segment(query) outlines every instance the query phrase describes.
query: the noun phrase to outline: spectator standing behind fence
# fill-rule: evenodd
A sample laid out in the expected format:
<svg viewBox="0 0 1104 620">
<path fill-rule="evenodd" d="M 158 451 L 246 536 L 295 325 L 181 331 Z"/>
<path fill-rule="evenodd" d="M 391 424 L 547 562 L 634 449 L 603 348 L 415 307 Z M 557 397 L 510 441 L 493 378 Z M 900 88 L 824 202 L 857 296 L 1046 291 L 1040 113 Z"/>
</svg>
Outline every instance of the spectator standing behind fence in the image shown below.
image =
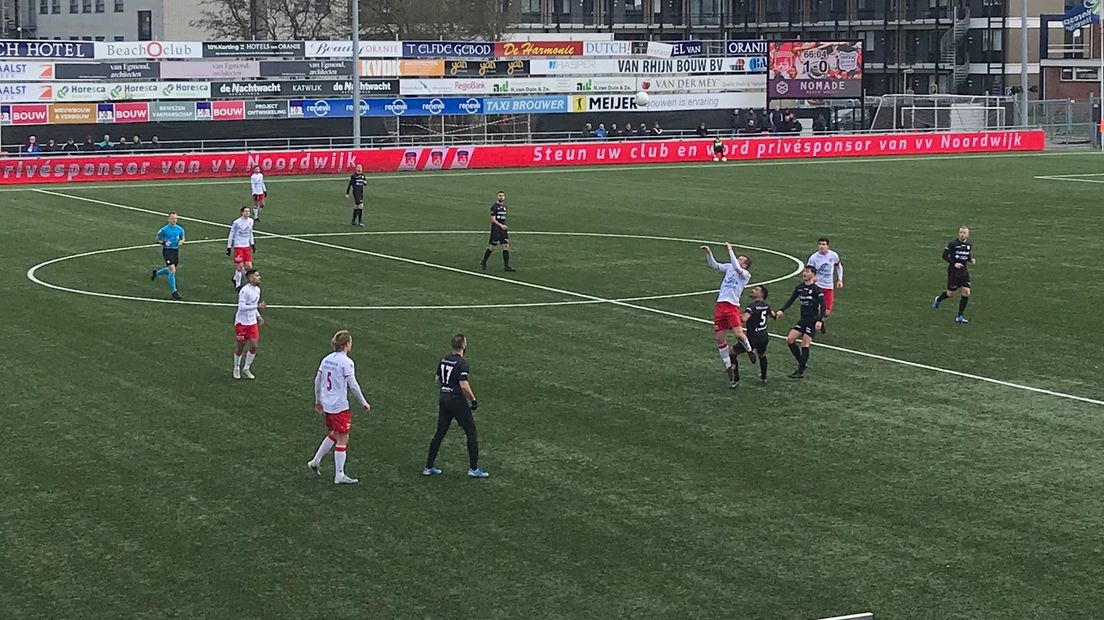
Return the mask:
<svg viewBox="0 0 1104 620">
<path fill-rule="evenodd" d="M 605 140 L 608 136 L 608 132 L 604 124 L 600 123 L 595 133 L 595 137 L 600 140 Z"/>
<path fill-rule="evenodd" d="M 592 124 L 588 122 L 584 126 L 582 133 L 582 139 L 587 140 L 593 139 L 594 135 Z"/>
<path fill-rule="evenodd" d="M 96 143 L 96 147 L 100 150 L 111 150 L 116 147 L 116 143 L 112 142 L 109 134 L 104 134 L 102 142 Z"/>
<path fill-rule="evenodd" d="M 28 137 L 28 143 L 20 149 L 21 154 L 35 156 L 41 154 L 42 150 L 41 145 L 38 144 L 36 136 L 32 135 Z"/>
<path fill-rule="evenodd" d="M 161 148 L 161 145 L 158 136 L 154 135 L 151 139 L 149 147 L 152 150 L 156 150 Z"/>
<path fill-rule="evenodd" d="M 621 135 L 621 131 L 619 128 L 617 123 L 612 123 L 609 129 L 608 134 L 609 139 L 618 139 Z"/>
<path fill-rule="evenodd" d="M 143 149 L 144 145 L 141 139 L 138 135 L 135 135 L 131 143 L 132 148 L 137 151 Z"/>
<path fill-rule="evenodd" d="M 49 153 L 56 152 L 60 151 L 60 147 L 53 138 L 50 138 L 47 143 L 42 150 Z"/>
<path fill-rule="evenodd" d="M 61 151 L 65 153 L 70 154 L 76 153 L 79 149 L 78 145 L 75 143 L 74 139 L 70 137 L 65 144 L 61 147 Z"/>
<path fill-rule="evenodd" d="M 709 135 L 709 131 L 705 123 L 701 123 L 697 129 L 696 134 L 701 138 L 705 138 Z"/>
<path fill-rule="evenodd" d="M 654 137 L 658 138 L 662 136 L 663 130 L 657 120 L 653 125 L 651 132 Z"/>
<path fill-rule="evenodd" d="M 827 130 L 827 123 L 823 114 L 819 114 L 814 120 L 812 127 L 812 131 L 815 133 L 825 133 Z"/>
<path fill-rule="evenodd" d="M 89 134 L 86 139 L 82 145 L 81 144 L 80 150 L 88 152 L 98 150 L 98 145 L 94 141 L 94 139 Z"/>
</svg>

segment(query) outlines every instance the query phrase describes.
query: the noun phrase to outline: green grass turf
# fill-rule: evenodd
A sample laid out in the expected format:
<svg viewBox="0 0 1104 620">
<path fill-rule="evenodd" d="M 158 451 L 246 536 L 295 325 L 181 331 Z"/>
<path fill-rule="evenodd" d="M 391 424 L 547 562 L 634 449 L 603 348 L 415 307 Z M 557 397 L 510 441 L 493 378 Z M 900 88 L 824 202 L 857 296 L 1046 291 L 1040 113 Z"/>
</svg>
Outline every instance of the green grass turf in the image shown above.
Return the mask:
<svg viewBox="0 0 1104 620">
<path fill-rule="evenodd" d="M 459 310 L 269 309 L 253 384 L 230 380 L 233 308 L 137 302 L 64 293 L 32 284 L 24 272 L 41 261 L 90 250 L 148 244 L 164 217 L 28 191 L 0 193 L 0 377 L 4 386 L 0 482 L 0 617 L 438 618 L 813 618 L 871 609 L 878 618 L 1098 618 L 1103 608 L 1104 407 L 816 348 L 804 384 L 785 380 L 794 363 L 781 342 L 771 341 L 772 382 L 728 390 L 707 324 L 610 304 Z M 1104 246 L 1097 185 L 1036 181 L 1034 175 L 1094 172 L 1100 157 L 1078 155 L 816 163 L 384 177 L 370 180 L 366 231 L 479 231 L 474 234 L 329 237 L 324 243 L 476 271 L 494 191 L 508 191 L 517 280 L 607 299 L 711 290 L 719 281 L 693 242 L 530 235 L 532 231 L 594 232 L 739 242 L 807 258 L 820 234 L 830 235 L 848 270 L 825 343 L 1101 400 L 1101 257 Z M 260 238 L 258 256 L 266 299 L 274 305 L 412 305 L 575 301 L 577 296 L 285 239 Z M 311 404 L 313 373 L 333 331 L 352 329 L 360 378 L 377 412 L 355 416 L 348 469 L 362 484 L 335 488 L 330 456 L 319 479 L 303 467 L 324 433 Z M 418 475 L 435 421 L 436 396 L 430 373 L 454 332 L 468 333 L 486 481 L 468 481 L 462 431 L 450 432 L 439 460 L 447 475 L 427 481 Z M 235 185 L 66 187 L 54 191 L 228 224 L 249 192 L 243 180 Z M 343 178 L 273 183 L 261 230 L 282 235 L 349 231 Z M 151 247 L 57 263 L 38 272 L 46 282 L 105 293 L 164 299 L 166 284 L 147 281 L 160 252 Z M 978 255 L 968 327 L 953 324 L 954 302 L 934 313 L 929 302 L 945 282 L 940 252 L 961 223 L 972 226 Z M 185 246 L 178 285 L 188 300 L 233 303 L 229 264 L 218 242 Z M 688 317 L 711 318 L 713 297 L 709 294 L 637 303 Z M 755 280 L 786 276 L 794 261 L 753 251 Z M 185 220 L 189 240 L 224 237 L 224 229 Z M 771 301 L 782 303 L 796 279 L 774 285 Z M 503 276 L 497 255 L 488 274 Z"/>
</svg>

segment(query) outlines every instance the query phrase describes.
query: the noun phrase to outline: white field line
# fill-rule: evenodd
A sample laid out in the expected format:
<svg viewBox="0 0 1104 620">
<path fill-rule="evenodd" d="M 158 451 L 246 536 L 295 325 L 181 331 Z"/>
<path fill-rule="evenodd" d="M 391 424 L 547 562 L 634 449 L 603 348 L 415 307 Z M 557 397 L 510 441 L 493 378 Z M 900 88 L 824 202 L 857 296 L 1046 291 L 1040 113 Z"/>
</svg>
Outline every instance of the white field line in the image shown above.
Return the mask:
<svg viewBox="0 0 1104 620">
<path fill-rule="evenodd" d="M 321 305 L 268 305 L 273 309 L 319 310 L 418 310 L 527 308 L 594 304 L 614 302 L 633 302 L 683 298 L 715 293 L 714 289 L 684 293 L 664 294 L 607 300 L 601 299 L 548 302 L 448 305 L 377 305 L 363 306 Z M 112 299 L 181 305 L 236 307 L 235 303 L 140 297 L 70 288 L 44 281 L 36 275 L 40 269 L 60 262 L 98 255 L 159 247 L 156 243 L 91 251 L 48 260 L 29 268 L 26 274 L 31 281 L 45 287 L 64 292 Z M 259 236 L 298 240 L 317 237 L 353 236 L 429 235 L 485 234 L 485 231 L 365 231 L 324 233 L 278 236 L 258 231 Z M 528 232 L 524 235 L 541 235 L 599 237 L 613 237 L 639 239 L 650 239 L 702 243 L 701 241 L 666 237 L 596 233 Z M 780 255 L 794 261 L 798 266 L 793 273 L 749 286 L 770 284 L 791 278 L 802 270 L 800 260 L 782 253 L 766 249 L 762 251 Z M 186 244 L 220 243 L 221 238 L 191 241 Z M 182 217 L 180 219 L 206 224 L 210 222 Z"/>
<path fill-rule="evenodd" d="M 1039 176 L 1033 177 L 1037 180 L 1044 180 L 1062 182 L 1102 184 L 1104 180 L 1087 178 L 1081 178 L 1079 177 L 1097 176 L 1099 175 L 1079 175 L 1075 176 L 1069 175 L 1063 175 L 1059 176 Z"/>
<path fill-rule="evenodd" d="M 590 295 L 506 278 L 480 272 L 474 272 L 442 265 L 306 239 L 297 239 L 265 232 L 266 236 L 289 239 L 304 243 L 381 258 L 507 283 L 525 287 L 618 306 L 678 319 L 712 325 L 712 320 Z M 818 347 L 829 350 L 933 372 L 1001 386 L 1100 406 L 1104 406 L 1104 401 L 1010 382 L 958 371 L 822 343 L 813 343 Z M 164 215 L 158 212 L 145 209 L 39 189 L 40 193 L 150 214 Z M 226 228 L 226 224 L 192 218 L 190 221 Z M 781 335 L 770 334 L 777 338 L 785 338 Z"/>
<path fill-rule="evenodd" d="M 497 170 L 384 173 L 371 174 L 370 179 L 402 178 L 407 180 L 458 177 L 547 174 L 574 174 L 599 172 L 665 170 L 773 166 L 825 165 L 870 162 L 901 162 L 1034 157 L 1049 157 L 1075 155 L 1093 155 L 1097 152 L 1040 152 L 1014 153 L 885 157 L 850 157 L 826 159 L 804 159 L 717 163 L 679 163 L 624 165 L 604 165 L 584 167 L 559 167 L 535 169 L 507 169 Z M 65 185 L 66 191 L 105 189 L 120 189 L 150 187 L 228 185 L 244 185 L 248 180 L 247 176 L 236 180 L 170 181 L 145 183 L 113 182 L 91 182 Z M 327 181 L 345 177 L 343 173 L 326 175 L 278 176 L 266 179 L 266 183 L 297 183 Z M 0 192 L 43 191 L 43 186 L 0 188 Z"/>
</svg>

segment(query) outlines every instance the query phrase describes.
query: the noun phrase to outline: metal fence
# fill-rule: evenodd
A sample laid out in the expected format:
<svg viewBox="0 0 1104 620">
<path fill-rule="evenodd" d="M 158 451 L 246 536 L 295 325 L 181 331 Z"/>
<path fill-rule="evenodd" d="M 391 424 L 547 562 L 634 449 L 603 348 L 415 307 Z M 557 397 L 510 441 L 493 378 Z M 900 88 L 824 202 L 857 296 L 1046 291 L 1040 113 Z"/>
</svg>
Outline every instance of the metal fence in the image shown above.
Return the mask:
<svg viewBox="0 0 1104 620">
<path fill-rule="evenodd" d="M 1091 99 L 1087 101 L 1066 100 L 1041 100 L 1029 102 L 1028 117 L 1029 124 L 1042 128 L 1047 135 L 1048 143 L 1054 146 L 1098 146 L 1099 134 L 1096 121 L 1099 116 L 1099 99 Z"/>
</svg>

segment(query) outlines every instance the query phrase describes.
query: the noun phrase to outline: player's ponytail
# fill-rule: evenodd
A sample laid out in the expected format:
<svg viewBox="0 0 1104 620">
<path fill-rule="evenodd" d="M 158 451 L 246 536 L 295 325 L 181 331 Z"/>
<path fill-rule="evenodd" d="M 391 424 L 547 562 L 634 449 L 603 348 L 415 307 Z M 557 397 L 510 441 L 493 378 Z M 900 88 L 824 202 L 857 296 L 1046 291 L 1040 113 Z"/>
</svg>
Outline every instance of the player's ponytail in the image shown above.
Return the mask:
<svg viewBox="0 0 1104 620">
<path fill-rule="evenodd" d="M 346 348 L 346 346 L 350 344 L 352 340 L 350 333 L 346 330 L 341 330 L 336 332 L 331 340 L 331 346 L 335 352 L 340 351 Z"/>
</svg>

